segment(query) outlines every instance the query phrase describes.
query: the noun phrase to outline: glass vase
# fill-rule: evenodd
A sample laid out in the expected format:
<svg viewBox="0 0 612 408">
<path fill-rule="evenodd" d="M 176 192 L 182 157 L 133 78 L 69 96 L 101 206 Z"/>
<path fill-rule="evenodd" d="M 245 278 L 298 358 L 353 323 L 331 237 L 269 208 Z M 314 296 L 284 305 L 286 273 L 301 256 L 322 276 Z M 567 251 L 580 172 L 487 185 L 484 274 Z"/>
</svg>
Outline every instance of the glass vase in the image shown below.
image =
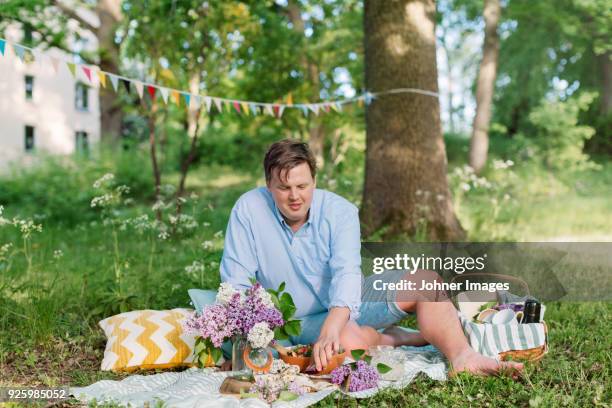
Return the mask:
<svg viewBox="0 0 612 408">
<path fill-rule="evenodd" d="M 244 372 L 248 371 L 243 355 L 248 343 L 247 339 L 243 336 L 237 336 L 232 339 L 232 371 L 239 372 Z"/>
</svg>

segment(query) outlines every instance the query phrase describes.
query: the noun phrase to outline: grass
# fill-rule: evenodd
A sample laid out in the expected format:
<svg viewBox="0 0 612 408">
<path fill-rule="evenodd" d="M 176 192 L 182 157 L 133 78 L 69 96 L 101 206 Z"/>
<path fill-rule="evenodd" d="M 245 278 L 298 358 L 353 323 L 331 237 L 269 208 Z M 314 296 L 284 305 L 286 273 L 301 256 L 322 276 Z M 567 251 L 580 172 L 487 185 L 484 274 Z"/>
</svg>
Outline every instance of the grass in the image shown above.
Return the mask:
<svg viewBox="0 0 612 408">
<path fill-rule="evenodd" d="M 103 223 L 97 213 L 86 205 L 92 196 L 78 198 L 79 208 L 63 207 L 62 195 L 70 196 L 83 181 L 68 184 L 67 191 L 61 191 L 62 178 L 55 182 L 53 208 L 72 213 L 70 223 L 66 224 L 44 212 L 45 201 L 7 207 L 5 217 L 19 216 L 32 218 L 43 224 L 43 232 L 35 232 L 24 242 L 22 233 L 10 226 L 0 227 L 0 247 L 9 241 L 13 246 L 0 262 L 0 385 L 55 386 L 64 385 L 83 386 L 102 379 L 120 379 L 122 375 L 99 371 L 105 340 L 95 322 L 118 311 L 145 308 L 159 309 L 190 306 L 186 290 L 192 287 L 214 288 L 219 283 L 218 266 L 222 251 L 223 233 L 233 203 L 241 193 L 261 183 L 262 179 L 247 172 L 220 166 L 203 166 L 194 170 L 189 179 L 189 189 L 200 197 L 188 202 L 185 212 L 194 216 L 200 226 L 162 241 L 150 233 L 139 234 L 133 228 L 117 229 L 117 247 L 110 226 Z M 610 388 L 611 350 L 610 332 L 612 307 L 610 303 L 581 303 L 553 302 L 548 304 L 550 354 L 539 364 L 528 367 L 525 378 L 517 382 L 504 378 L 477 378 L 463 375 L 444 383 L 432 381 L 422 376 L 403 390 L 382 392 L 373 398 L 362 400 L 326 398 L 318 406 L 538 406 L 576 406 L 609 405 L 612 397 Z M 604 164 L 603 170 L 559 175 L 522 163 L 509 169 L 487 171 L 484 176 L 494 184 L 492 188 L 458 192 L 458 180 L 453 180 L 454 193 L 460 195 L 458 213 L 472 240 L 518 240 L 525 241 L 610 239 L 612 229 L 611 164 Z M 348 172 L 333 179 L 320 179 L 322 187 L 333 186 L 336 191 L 354 201 L 360 200 L 361 172 Z M 134 204 L 118 207 L 114 218 L 123 219 L 150 212 L 151 198 L 143 194 Z M 463 165 L 456 152 L 449 151 L 451 171 Z M 28 185 L 28 178 L 11 182 L 24 195 Z M 90 173 L 98 177 L 106 170 L 94 166 Z M 127 171 L 125 179 L 138 181 L 138 176 Z M 186 271 L 195 260 L 201 267 Z M 461 150 L 466 146 L 451 144 L 451 149 Z M 45 181 L 38 180 L 37 189 L 44 189 Z M 173 182 L 178 175 L 170 174 L 166 179 Z M 91 186 L 93 179 L 84 181 Z"/>
</svg>

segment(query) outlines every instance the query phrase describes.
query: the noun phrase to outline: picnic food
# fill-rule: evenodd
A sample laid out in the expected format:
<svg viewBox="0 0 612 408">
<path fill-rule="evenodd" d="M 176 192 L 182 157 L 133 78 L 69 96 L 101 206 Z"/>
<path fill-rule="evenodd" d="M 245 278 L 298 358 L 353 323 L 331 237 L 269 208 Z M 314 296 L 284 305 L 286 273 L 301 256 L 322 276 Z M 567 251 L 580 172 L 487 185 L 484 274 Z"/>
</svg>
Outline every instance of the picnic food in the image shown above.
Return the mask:
<svg viewBox="0 0 612 408">
<path fill-rule="evenodd" d="M 293 347 L 285 349 L 285 353 L 279 352 L 281 359 L 285 362 L 289 364 L 298 366 L 300 368 L 300 372 L 304 372 L 312 366 L 314 365 L 314 359 L 312 358 L 313 346 L 311 345 L 297 345 Z M 346 355 L 346 353 L 341 349 L 339 353 L 336 353 L 324 368 L 320 371 L 314 371 L 315 374 L 328 374 L 335 368 L 343 363 Z"/>
</svg>

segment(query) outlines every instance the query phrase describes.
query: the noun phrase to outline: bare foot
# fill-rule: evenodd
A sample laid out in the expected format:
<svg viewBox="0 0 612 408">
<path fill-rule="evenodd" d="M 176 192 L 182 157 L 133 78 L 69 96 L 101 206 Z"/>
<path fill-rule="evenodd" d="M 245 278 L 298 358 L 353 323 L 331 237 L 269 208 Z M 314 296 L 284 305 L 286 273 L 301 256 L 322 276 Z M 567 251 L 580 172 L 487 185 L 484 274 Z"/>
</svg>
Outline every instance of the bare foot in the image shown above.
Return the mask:
<svg viewBox="0 0 612 408">
<path fill-rule="evenodd" d="M 460 372 L 468 372 L 477 375 L 485 376 L 507 374 L 516 379 L 520 374 L 523 368 L 523 364 L 517 362 L 507 361 L 500 362 L 494 359 L 482 355 L 468 347 L 464 352 L 460 353 L 457 357 L 450 361 L 451 365 L 451 369 L 449 373 L 451 377 Z"/>
<path fill-rule="evenodd" d="M 424 346 L 429 344 L 422 336 L 419 332 L 413 332 L 405 330 L 397 326 L 391 326 L 383 330 L 382 334 L 389 336 L 392 340 L 394 347 L 403 346 Z"/>
</svg>

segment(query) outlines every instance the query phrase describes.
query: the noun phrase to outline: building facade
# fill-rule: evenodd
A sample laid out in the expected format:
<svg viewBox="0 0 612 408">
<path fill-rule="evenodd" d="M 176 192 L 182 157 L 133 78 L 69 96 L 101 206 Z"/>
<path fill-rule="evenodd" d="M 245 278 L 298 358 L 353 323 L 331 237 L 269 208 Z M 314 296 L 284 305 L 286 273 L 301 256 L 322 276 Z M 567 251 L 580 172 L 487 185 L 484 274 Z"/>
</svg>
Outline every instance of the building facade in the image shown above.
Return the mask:
<svg viewBox="0 0 612 408">
<path fill-rule="evenodd" d="M 98 92 L 78 66 L 74 78 L 67 67 L 66 62 L 81 62 L 72 55 L 57 49 L 50 49 L 43 52 L 46 57 L 55 57 L 58 62 L 56 70 L 49 58 L 39 58 L 31 62 L 22 62 L 15 53 L 11 43 L 17 43 L 30 46 L 32 33 L 19 24 L 8 26 L 2 37 L 7 40 L 4 56 L 0 56 L 0 171 L 6 170 L 12 165 L 27 165 L 35 163 L 40 153 L 68 155 L 87 151 L 100 140 L 100 116 Z M 86 37 L 77 44 L 71 44 L 77 49 L 84 46 L 93 48 L 97 46 L 94 36 Z"/>
</svg>

